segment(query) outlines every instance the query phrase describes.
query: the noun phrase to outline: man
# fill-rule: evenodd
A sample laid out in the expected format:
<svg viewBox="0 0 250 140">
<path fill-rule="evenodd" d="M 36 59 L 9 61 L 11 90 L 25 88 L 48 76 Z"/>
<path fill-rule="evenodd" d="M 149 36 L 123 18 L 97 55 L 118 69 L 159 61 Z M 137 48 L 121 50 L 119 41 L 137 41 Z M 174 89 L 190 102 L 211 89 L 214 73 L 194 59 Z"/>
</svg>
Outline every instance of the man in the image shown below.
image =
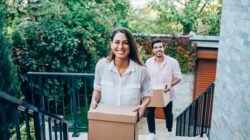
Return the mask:
<svg viewBox="0 0 250 140">
<path fill-rule="evenodd" d="M 164 48 L 163 43 L 160 39 L 156 39 L 151 42 L 151 45 L 154 56 L 150 58 L 146 61 L 146 65 L 149 73 L 152 84 L 153 87 L 157 85 L 157 86 L 162 85 L 165 87 L 165 91 L 163 92 L 167 93 L 169 90 L 170 98 L 170 102 L 164 107 L 163 108 L 166 120 L 166 128 L 167 128 L 170 135 L 172 135 L 173 119 L 173 115 L 172 111 L 173 107 L 173 101 L 176 97 L 175 88 L 173 87 L 181 81 L 181 71 L 179 65 L 179 64 L 176 59 L 173 58 L 164 54 Z M 156 134 L 155 123 L 155 107 L 148 107 L 147 110 L 147 118 L 148 128 L 150 133 L 149 135 L 149 139 L 156 139 L 155 132 Z"/>
</svg>

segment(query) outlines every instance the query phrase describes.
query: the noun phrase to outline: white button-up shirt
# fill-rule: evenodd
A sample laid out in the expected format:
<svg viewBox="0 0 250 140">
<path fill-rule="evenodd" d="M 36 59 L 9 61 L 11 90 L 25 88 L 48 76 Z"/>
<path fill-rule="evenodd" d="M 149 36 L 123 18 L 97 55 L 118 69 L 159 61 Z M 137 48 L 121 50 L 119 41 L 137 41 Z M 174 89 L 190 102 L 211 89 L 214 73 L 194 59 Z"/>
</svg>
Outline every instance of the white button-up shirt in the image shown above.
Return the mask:
<svg viewBox="0 0 250 140">
<path fill-rule="evenodd" d="M 152 90 L 149 75 L 147 71 L 145 66 L 142 66 L 136 63 L 132 60 L 130 60 L 129 65 L 124 74 L 121 77 L 117 69 L 114 64 L 114 61 L 109 62 L 107 59 L 102 59 L 97 63 L 95 72 L 94 89 L 97 90 L 101 91 L 101 98 L 100 103 L 105 104 L 122 105 L 131 106 L 135 106 L 139 105 L 142 98 L 142 97 L 147 96 L 152 96 Z"/>
<path fill-rule="evenodd" d="M 150 77 L 152 84 L 153 87 L 164 87 L 164 85 L 169 84 L 171 84 L 173 79 L 176 78 L 182 78 L 180 69 L 179 64 L 176 59 L 173 58 L 168 56 L 164 55 L 164 60 L 160 65 L 155 62 L 155 57 L 152 57 L 147 60 L 146 63 L 147 68 L 150 75 Z M 176 92 L 174 87 L 172 87 L 169 92 L 170 94 L 170 100 L 173 101 L 176 97 Z"/>
</svg>

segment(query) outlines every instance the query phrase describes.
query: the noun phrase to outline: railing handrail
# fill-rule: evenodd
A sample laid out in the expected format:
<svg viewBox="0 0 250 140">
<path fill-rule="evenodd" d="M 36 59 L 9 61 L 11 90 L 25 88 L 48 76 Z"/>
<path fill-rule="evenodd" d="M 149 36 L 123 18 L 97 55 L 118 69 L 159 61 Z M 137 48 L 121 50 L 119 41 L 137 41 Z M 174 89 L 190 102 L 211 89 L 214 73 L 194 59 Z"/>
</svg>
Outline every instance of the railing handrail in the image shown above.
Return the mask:
<svg viewBox="0 0 250 140">
<path fill-rule="evenodd" d="M 191 107 L 189 106 L 193 106 L 204 94 L 205 93 L 206 93 L 208 89 L 215 85 L 213 82 L 204 92 L 193 101 L 190 105 L 185 108 L 183 112 L 178 115 L 177 118 L 180 116 L 186 111 Z"/>
<path fill-rule="evenodd" d="M 27 72 L 28 75 L 33 75 L 48 76 L 73 76 L 71 77 L 78 76 L 83 77 L 83 76 L 87 77 L 85 76 L 94 76 L 94 73 L 74 73 L 60 72 Z"/>
<path fill-rule="evenodd" d="M 34 112 L 39 112 L 54 119 L 59 120 L 61 122 L 69 124 L 67 123 L 70 123 L 66 120 L 65 120 L 58 116 L 53 114 L 51 114 L 32 105 L 16 98 L 5 93 L 1 91 L 0 92 L 0 101 L 3 100 L 6 102 L 8 102 L 12 104 L 28 110 Z"/>
<path fill-rule="evenodd" d="M 176 120 L 176 135 L 179 136 L 196 136 L 200 135 L 202 138 L 204 134 L 207 134 L 208 139 L 209 137 L 209 133 L 211 126 L 211 121 L 213 105 L 213 100 L 215 83 L 213 83 L 198 97 L 181 113 L 177 116 Z"/>
<path fill-rule="evenodd" d="M 21 137 L 25 135 L 30 140 L 32 135 L 33 136 L 38 140 L 52 139 L 52 133 L 54 133 L 55 133 L 54 136 L 56 140 L 58 136 L 58 131 L 59 133 L 60 139 L 68 140 L 68 121 L 65 120 L 56 115 L 51 114 L 32 105 L 14 97 L 13 97 L 2 91 L 0 91 L 0 103 L 1 125 L 4 127 L 0 131 L 1 136 L 3 140 L 6 140 L 13 136 L 17 139 L 18 140 L 22 139 L 23 138 Z M 24 124 L 26 128 L 25 132 L 21 132 L 21 129 L 20 124 Z M 30 124 L 30 120 L 33 119 L 34 129 Z M 6 115 L 10 113 L 12 114 L 11 118 L 10 118 Z M 11 131 L 13 127 L 15 132 L 14 134 Z M 45 120 L 47 121 L 48 125 L 47 127 L 45 124 Z M 51 130 L 54 126 L 54 132 Z M 31 132 L 31 129 L 33 129 L 34 133 Z M 46 132 L 46 129 L 48 129 L 48 132 Z M 52 122 L 54 125 L 52 127 Z"/>
</svg>

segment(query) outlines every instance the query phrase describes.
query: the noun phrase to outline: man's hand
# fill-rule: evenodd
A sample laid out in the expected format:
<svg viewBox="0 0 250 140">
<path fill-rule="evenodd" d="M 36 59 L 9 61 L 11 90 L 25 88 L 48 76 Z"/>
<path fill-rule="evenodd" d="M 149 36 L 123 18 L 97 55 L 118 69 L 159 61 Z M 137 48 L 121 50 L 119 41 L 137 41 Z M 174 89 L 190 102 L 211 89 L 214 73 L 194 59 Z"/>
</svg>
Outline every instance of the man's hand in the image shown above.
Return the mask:
<svg viewBox="0 0 250 140">
<path fill-rule="evenodd" d="M 167 93 L 169 90 L 170 92 L 171 84 L 167 84 L 166 86 L 165 84 L 165 88 L 164 92 Z"/>
<path fill-rule="evenodd" d="M 144 105 L 140 105 L 138 106 L 132 110 L 134 111 L 132 112 L 138 112 L 139 113 L 138 116 L 139 114 L 138 121 L 143 117 L 143 116 L 145 112 L 146 108 L 146 106 Z"/>
</svg>

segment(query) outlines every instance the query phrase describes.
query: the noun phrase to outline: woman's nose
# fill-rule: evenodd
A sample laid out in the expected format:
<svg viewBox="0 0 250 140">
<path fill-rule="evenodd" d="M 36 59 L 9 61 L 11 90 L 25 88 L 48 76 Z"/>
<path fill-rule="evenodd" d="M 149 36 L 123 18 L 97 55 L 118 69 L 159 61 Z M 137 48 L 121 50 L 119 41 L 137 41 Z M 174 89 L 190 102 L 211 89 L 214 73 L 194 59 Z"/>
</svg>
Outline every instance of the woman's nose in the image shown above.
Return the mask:
<svg viewBox="0 0 250 140">
<path fill-rule="evenodd" d="M 119 43 L 118 46 L 118 48 L 122 48 L 123 47 L 123 43 Z"/>
</svg>

